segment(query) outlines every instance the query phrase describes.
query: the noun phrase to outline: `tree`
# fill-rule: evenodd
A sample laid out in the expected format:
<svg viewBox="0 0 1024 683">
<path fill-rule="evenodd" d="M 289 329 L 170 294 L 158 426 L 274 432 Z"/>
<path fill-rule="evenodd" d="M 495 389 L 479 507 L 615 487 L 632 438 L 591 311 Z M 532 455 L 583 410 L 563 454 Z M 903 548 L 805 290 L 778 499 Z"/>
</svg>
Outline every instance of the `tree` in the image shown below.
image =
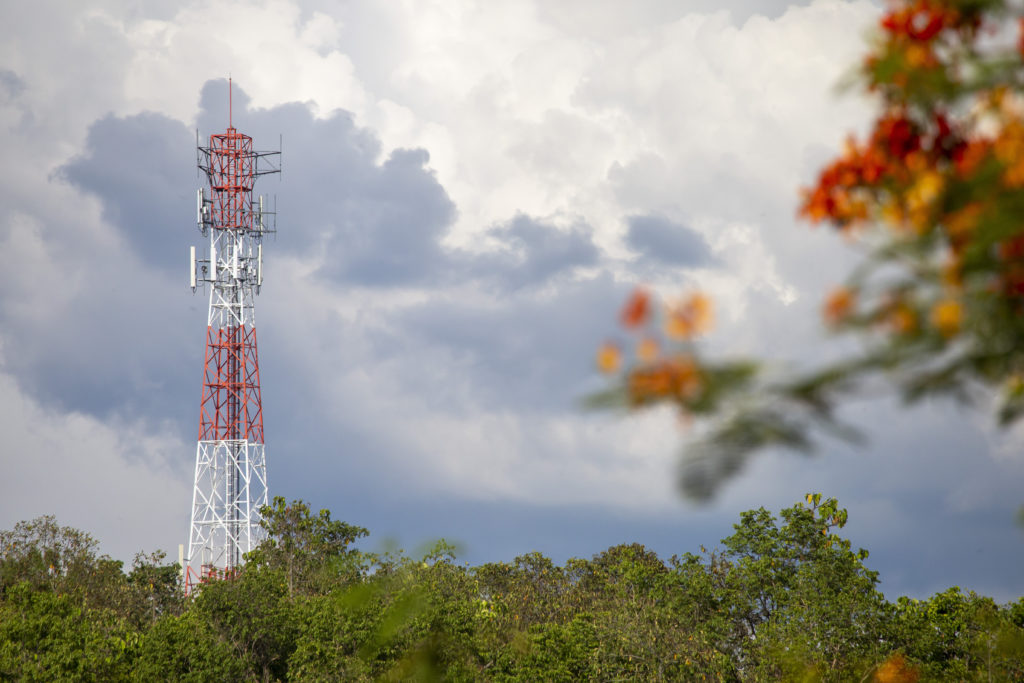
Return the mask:
<svg viewBox="0 0 1024 683">
<path fill-rule="evenodd" d="M 121 579 L 121 563 L 98 554 L 98 544 L 89 534 L 74 528 L 60 526 L 52 514 L 29 521 L 18 522 L 13 529 L 0 531 L 0 596 L 11 587 L 25 582 L 34 590 L 47 590 L 55 592 L 68 592 L 73 589 L 86 590 L 93 602 L 109 599 L 110 584 Z"/>
<path fill-rule="evenodd" d="M 853 552 L 848 542 L 833 531 L 846 525 L 847 513 L 835 499 L 822 499 L 821 494 L 808 494 L 806 501 L 781 511 L 782 526 L 764 509 L 742 513 L 733 535 L 722 540 L 725 550 L 718 560 L 726 609 L 733 615 L 734 629 L 729 647 L 747 672 L 755 672 L 765 680 L 792 679 L 813 671 L 816 680 L 845 680 L 860 678 L 862 671 L 883 660 L 891 649 L 884 636 L 888 615 L 885 599 L 877 589 L 877 574 L 863 566 L 868 553 L 862 549 Z"/>
<path fill-rule="evenodd" d="M 211 680 L 494 681 L 735 680 L 1024 680 L 1024 600 L 1005 606 L 955 587 L 922 602 L 903 598 L 891 605 L 877 592 L 877 576 L 863 565 L 868 554 L 837 534 L 848 517 L 837 501 L 814 494 L 776 516 L 763 509 L 746 511 L 719 549 L 674 557 L 667 563 L 640 544 L 621 544 L 586 559 L 571 558 L 562 567 L 538 552 L 474 568 L 455 562 L 455 548 L 441 540 L 420 559 L 398 554 L 359 555 L 359 572 L 337 561 L 352 552 L 343 538 L 315 561 L 250 562 L 227 579 L 202 584 L 189 600 L 174 593 L 178 567 L 162 565 L 163 553 L 138 556 L 130 572 L 110 572 L 111 560 L 90 554 L 94 544 L 86 535 L 45 518 L 20 525 L 3 537 L 21 539 L 2 559 L 7 579 L 0 597 L 0 680 L 204 681 Z M 62 577 L 48 563 L 39 574 L 37 559 L 75 548 L 83 571 Z M 289 594 L 288 569 L 297 571 L 295 585 Z M 299 546 L 323 547 L 315 538 Z"/>
<path fill-rule="evenodd" d="M 35 680 L 126 680 L 130 672 L 138 639 L 130 587 L 119 562 L 97 553 L 98 544 L 91 536 L 80 530 L 59 525 L 53 516 L 43 516 L 30 521 L 19 522 L 13 529 L 0 531 L 0 679 Z"/>
<path fill-rule="evenodd" d="M 579 577 L 578 588 L 587 595 L 582 602 L 592 614 L 597 646 L 592 656 L 599 677 L 608 680 L 689 680 L 704 676 L 714 680 L 733 679 L 734 667 L 717 648 L 716 631 L 698 616 L 710 614 L 702 609 L 695 615 L 688 608 L 695 602 L 701 602 L 700 577 L 686 572 L 675 572 L 653 552 L 636 543 L 613 546 L 586 563 L 573 563 L 573 573 Z M 687 580 L 698 579 L 696 588 Z"/>
<path fill-rule="evenodd" d="M 129 679 L 138 634 L 110 608 L 91 607 L 83 601 L 81 591 L 62 593 L 36 589 L 28 580 L 9 587 L 0 605 L 0 679 L 34 681 L 69 680 L 94 681 L 118 681 Z"/>
<path fill-rule="evenodd" d="M 181 589 L 181 567 L 178 563 L 168 564 L 162 563 L 166 555 L 162 550 L 151 553 L 137 553 L 133 561 L 132 567 L 125 579 L 126 586 L 124 611 L 127 618 L 139 629 L 144 629 L 153 625 L 164 615 L 179 614 L 184 607 L 184 595 Z"/>
<path fill-rule="evenodd" d="M 710 496 L 719 484 L 739 470 L 753 452 L 770 445 L 808 450 L 821 430 L 851 438 L 855 432 L 835 419 L 835 405 L 858 391 L 868 379 L 884 374 L 908 402 L 935 394 L 967 400 L 998 394 L 997 422 L 1006 426 L 1024 415 L 1024 235 L 1020 217 L 1024 209 L 1024 19 L 1010 0 L 893 0 L 887 4 L 856 77 L 878 104 L 878 115 L 866 140 L 850 138 L 843 153 L 823 170 L 815 185 L 804 192 L 800 212 L 809 221 L 830 223 L 845 236 L 862 242 L 869 252 L 861 266 L 824 302 L 823 317 L 831 330 L 861 335 L 862 350 L 836 363 L 796 375 L 771 377 L 756 360 L 722 362 L 703 357 L 693 339 L 710 325 L 710 302 L 699 294 L 664 308 L 664 331 L 656 330 L 656 304 L 649 292 L 637 290 L 623 309 L 622 325 L 638 334 L 636 362 L 619 374 L 621 351 L 610 344 L 598 351 L 598 366 L 618 376 L 614 388 L 592 399 L 595 404 L 643 407 L 658 403 L 673 403 L 683 414 L 711 418 L 706 437 L 689 446 L 681 478 L 684 492 L 698 498 Z"/>
<path fill-rule="evenodd" d="M 132 672 L 132 680 L 140 682 L 157 681 L 186 681 L 196 683 L 207 681 L 240 681 L 252 678 L 252 668 L 246 660 L 239 657 L 237 652 L 229 641 L 219 636 L 204 614 L 190 609 L 179 615 L 168 615 L 161 618 L 140 638 L 138 657 Z"/>
<path fill-rule="evenodd" d="M 271 505 L 263 507 L 261 524 L 269 537 L 247 556 L 250 564 L 283 572 L 289 597 L 299 592 L 316 592 L 331 584 L 334 575 L 343 574 L 352 579 L 361 572 L 361 554 L 348 548 L 355 540 L 368 534 L 367 529 L 331 519 L 329 510 L 322 510 L 316 515 L 312 514 L 308 505 L 300 499 L 288 504 L 282 496 L 273 498 Z"/>
<path fill-rule="evenodd" d="M 329 594 L 311 596 L 301 601 L 297 612 L 300 636 L 289 664 L 289 676 L 303 680 L 478 680 L 478 672 L 483 667 L 476 637 L 477 615 L 476 589 L 467 569 L 455 564 L 454 547 L 441 540 L 420 559 L 412 559 L 401 554 L 378 557 L 357 583 L 338 582 Z"/>
<path fill-rule="evenodd" d="M 999 608 L 992 599 L 977 595 L 972 591 L 965 594 L 956 586 L 925 600 L 899 599 L 896 604 L 894 631 L 896 642 L 927 680 L 941 677 L 983 680 L 1021 680 L 1024 676 L 1024 629 L 1021 624 L 1014 623 L 1014 606 Z"/>
</svg>

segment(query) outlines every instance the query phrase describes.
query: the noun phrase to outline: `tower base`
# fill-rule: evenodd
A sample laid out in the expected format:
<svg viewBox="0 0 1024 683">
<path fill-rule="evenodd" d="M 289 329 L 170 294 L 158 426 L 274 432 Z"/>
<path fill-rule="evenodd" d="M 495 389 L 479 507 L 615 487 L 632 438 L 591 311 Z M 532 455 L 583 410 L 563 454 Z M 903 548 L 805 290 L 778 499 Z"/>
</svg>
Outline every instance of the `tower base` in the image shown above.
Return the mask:
<svg viewBox="0 0 1024 683">
<path fill-rule="evenodd" d="M 197 442 L 195 476 L 189 549 L 186 559 L 186 589 L 196 582 L 230 575 L 243 563 L 244 555 L 257 547 L 266 535 L 261 526 L 260 509 L 268 503 L 264 445 L 246 440 L 212 440 Z"/>
</svg>

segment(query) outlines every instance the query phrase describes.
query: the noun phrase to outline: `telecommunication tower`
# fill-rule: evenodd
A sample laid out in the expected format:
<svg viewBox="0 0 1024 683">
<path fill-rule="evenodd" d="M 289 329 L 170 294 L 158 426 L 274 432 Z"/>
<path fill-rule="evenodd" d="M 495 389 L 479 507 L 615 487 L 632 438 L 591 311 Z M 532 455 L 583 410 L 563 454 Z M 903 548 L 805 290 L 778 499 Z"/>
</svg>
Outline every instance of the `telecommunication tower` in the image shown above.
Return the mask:
<svg viewBox="0 0 1024 683">
<path fill-rule="evenodd" d="M 280 151 L 254 151 L 252 138 L 235 130 L 232 119 L 231 86 L 229 79 L 229 124 L 225 133 L 210 134 L 208 146 L 201 146 L 197 137 L 197 165 L 205 174 L 208 187 L 197 192 L 197 225 L 203 236 L 209 238 L 208 253 L 197 259 L 195 246 L 191 247 L 191 286 L 194 293 L 199 283 L 209 284 L 210 294 L 188 554 L 184 563 L 186 591 L 198 582 L 231 575 L 242 562 L 243 555 L 256 547 L 262 539 L 260 508 L 268 501 L 260 379 L 255 327 L 254 300 L 263 282 L 263 237 L 276 229 L 276 212 L 266 209 L 263 196 L 254 196 L 253 187 L 258 176 L 280 172 Z"/>
</svg>

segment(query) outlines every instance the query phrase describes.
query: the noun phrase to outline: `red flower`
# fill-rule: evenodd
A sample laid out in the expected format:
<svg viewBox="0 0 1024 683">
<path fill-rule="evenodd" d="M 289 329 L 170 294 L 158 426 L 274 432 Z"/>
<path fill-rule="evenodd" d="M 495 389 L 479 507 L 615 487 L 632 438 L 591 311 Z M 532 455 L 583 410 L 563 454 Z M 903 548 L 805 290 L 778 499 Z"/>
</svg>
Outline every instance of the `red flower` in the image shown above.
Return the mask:
<svg viewBox="0 0 1024 683">
<path fill-rule="evenodd" d="M 919 0 L 912 5 L 907 2 L 897 2 L 894 9 L 883 16 L 880 25 L 886 32 L 897 38 L 906 37 L 913 41 L 926 42 L 933 40 L 944 28 L 957 26 L 961 15 L 955 10 L 932 0 Z"/>
<path fill-rule="evenodd" d="M 627 328 L 634 328 L 642 326 L 647 323 L 650 313 L 650 298 L 648 293 L 645 289 L 638 287 L 633 292 L 623 308 L 621 314 L 621 324 Z"/>
<path fill-rule="evenodd" d="M 889 155 L 893 158 L 902 162 L 911 153 L 920 149 L 920 138 L 912 122 L 900 113 L 888 116 L 880 120 L 874 136 L 875 142 L 884 142 Z"/>
</svg>

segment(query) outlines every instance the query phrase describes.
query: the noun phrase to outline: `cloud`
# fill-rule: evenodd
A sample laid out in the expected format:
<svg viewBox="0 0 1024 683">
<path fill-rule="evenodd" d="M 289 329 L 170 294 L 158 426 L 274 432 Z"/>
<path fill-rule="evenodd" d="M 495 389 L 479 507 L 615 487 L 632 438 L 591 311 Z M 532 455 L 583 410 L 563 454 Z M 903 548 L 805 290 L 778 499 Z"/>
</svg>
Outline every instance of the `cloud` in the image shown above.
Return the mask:
<svg viewBox="0 0 1024 683">
<path fill-rule="evenodd" d="M 182 271 L 183 253 L 182 229 L 195 224 L 194 201 L 188 189 L 197 184 L 193 150 L 194 140 L 184 125 L 160 114 L 144 113 L 121 118 L 108 115 L 90 126 L 83 152 L 59 169 L 58 176 L 75 186 L 102 199 L 103 218 L 118 228 L 133 250 L 149 264 L 171 271 Z"/>
<path fill-rule="evenodd" d="M 6 12 L 6 70 L 0 73 L 0 138 L 11 162 L 0 168 L 0 320 L 5 348 L 0 397 L 17 421 L 0 425 L 13 436 L 0 450 L 15 491 L 0 523 L 51 510 L 107 539 L 135 538 L 135 528 L 153 529 L 154 546 L 171 545 L 187 519 L 207 299 L 187 293 L 187 247 L 200 241 L 194 226 L 194 128 L 204 138 L 228 125 L 227 83 L 210 76 L 234 73 L 234 124 L 264 150 L 283 143 L 283 175 L 260 180 L 256 190 L 277 199 L 279 233 L 265 246 L 265 283 L 257 310 L 272 493 L 310 499 L 379 534 L 434 535 L 454 529 L 483 562 L 539 548 L 588 555 L 610 542 L 651 539 L 665 555 L 726 536 L 740 509 L 788 506 L 808 489 L 838 492 L 883 571 L 900 571 L 900 544 L 917 543 L 898 586 L 905 591 L 972 576 L 1006 593 L 1021 585 L 1005 573 L 972 571 L 958 559 L 970 540 L 983 538 L 993 566 L 1019 566 L 1015 530 L 997 522 L 1020 499 L 1006 484 L 1020 479 L 1012 459 L 984 462 L 985 440 L 948 414 L 893 416 L 892 405 L 861 416 L 876 435 L 869 453 L 834 452 L 811 462 L 773 455 L 759 460 L 709 509 L 679 504 L 671 480 L 676 450 L 686 437 L 670 412 L 625 417 L 580 414 L 575 400 L 603 384 L 591 371 L 593 347 L 615 330 L 615 311 L 633 282 L 642 277 L 668 294 L 699 286 L 715 300 L 717 328 L 705 345 L 712 354 L 767 353 L 800 363 L 829 350 L 816 319 L 820 296 L 855 257 L 825 231 L 812 232 L 793 221 L 798 188 L 866 117 L 867 103 L 834 97 L 830 89 L 862 50 L 861 30 L 878 12 L 875 2 L 757 0 L 615 3 L 416 3 L 218 0 L 186 6 L 107 0 L 60 12 Z M 111 484 L 137 517 L 127 523 L 103 507 L 83 512 Z M 133 492 L 156 490 L 163 497 L 142 501 Z M 22 463 L 19 453 L 41 451 L 37 462 Z"/>
<path fill-rule="evenodd" d="M 24 91 L 25 87 L 24 81 L 14 72 L 9 69 L 0 69 L 0 97 L 7 101 L 11 101 Z"/>
<path fill-rule="evenodd" d="M 703 267 L 715 265 L 715 260 L 706 241 L 700 234 L 684 226 L 657 215 L 634 215 L 627 218 L 629 228 L 626 238 L 628 245 L 640 253 L 641 257 L 660 264 L 689 267 Z"/>
<path fill-rule="evenodd" d="M 322 273 L 337 280 L 375 286 L 427 284 L 443 276 L 447 259 L 439 243 L 454 214 L 454 205 L 425 166 L 430 157 L 424 150 L 395 150 L 382 165 L 363 176 L 345 174 L 335 180 L 341 192 L 334 193 L 335 206 L 340 210 L 334 212 L 335 222 L 325 239 Z"/>
<path fill-rule="evenodd" d="M 56 515 L 60 523 L 89 531 L 98 539 L 102 551 L 127 562 L 135 552 L 163 549 L 176 561 L 177 543 L 187 542 L 187 503 L 191 486 L 174 462 L 187 447 L 168 426 L 146 421 L 108 422 L 75 411 L 65 412 L 46 408 L 27 395 L 0 364 L 0 425 L 5 437 L 0 459 L 5 474 L 0 484 L 0 527 L 9 528 L 17 521 L 48 514 Z"/>
<path fill-rule="evenodd" d="M 288 104 L 264 110 L 252 109 L 244 90 L 235 91 L 235 121 L 264 141 L 268 130 L 287 130 L 285 174 L 279 187 L 288 201 L 277 239 L 266 246 L 267 280 L 259 303 L 261 355 L 268 405 L 277 405 L 277 439 L 308 444 L 356 444 L 388 461 L 409 450 L 395 447 L 408 437 L 390 427 L 398 420 L 423 433 L 434 422 L 456 432 L 491 411 L 527 411 L 527 419 L 496 420 L 510 429 L 507 438 L 534 430 L 526 424 L 547 409 L 571 415 L 591 376 L 588 348 L 606 326 L 605 304 L 614 305 L 626 292 L 607 275 L 579 277 L 579 270 L 599 268 L 602 256 L 585 224 L 562 228 L 522 214 L 489 228 L 490 250 L 471 252 L 442 244 L 455 210 L 427 166 L 423 151 L 397 150 L 378 163 L 380 142 L 343 112 L 317 120 L 306 105 Z M 192 138 L 182 124 L 157 114 L 102 118 L 90 129 L 85 150 L 60 168 L 63 191 L 82 190 L 97 198 L 99 219 L 113 231 L 115 249 L 98 261 L 82 262 L 91 288 L 73 296 L 67 318 L 48 317 L 34 325 L 21 324 L 10 346 L 25 351 L 30 339 L 47 339 L 31 353 L 22 354 L 18 372 L 40 395 L 60 407 L 100 416 L 125 413 L 153 421 L 171 415 L 183 435 L 192 432 L 195 388 L 183 368 L 200 367 L 202 296 L 189 306 L 179 259 L 193 229 L 191 180 L 173 177 Z M 63 267 L 52 226 L 44 218 L 37 222 L 40 240 L 31 248 L 12 242 L 8 255 L 27 265 L 26 254 L 38 252 L 32 269 L 50 273 Z M 224 114 L 223 82 L 206 86 L 198 119 L 205 135 Z M 321 313 L 345 308 L 348 295 L 362 292 L 365 307 L 357 324 L 345 319 L 333 333 Z M 325 393 L 323 420 L 309 424 L 308 404 L 272 397 Z M 119 166 L 109 147 L 145 152 L 146 162 Z M 162 233 L 137 230 L 151 207 L 160 207 Z M 110 337 L 127 310 L 132 321 L 154 317 L 147 325 Z M 136 310 L 131 303 L 143 293 L 158 305 Z M 74 338 L 58 332 L 68 319 L 76 322 Z M 103 240 L 89 242 L 90 253 L 103 254 Z M 353 471 L 371 472 L 374 466 L 356 462 Z M 422 293 L 401 301 L 414 283 Z M 425 464 L 446 453 L 425 453 Z M 27 234 L 13 225 L 10 239 Z M 298 316 L 293 322 L 280 315 L 286 310 Z M 267 408 L 268 425 L 274 425 L 274 412 Z M 322 343 L 338 334 L 338 345 Z M 458 457 L 476 457 L 463 448 Z M 164 335 L 170 320 L 175 334 Z"/>
<path fill-rule="evenodd" d="M 397 340 L 427 334 L 423 342 L 444 353 L 462 354 L 469 349 L 456 339 L 483 335 L 480 347 L 472 349 L 476 367 L 491 374 L 472 378 L 477 387 L 515 385 L 519 394 L 528 393 L 526 378 L 545 379 L 552 390 L 534 389 L 536 396 L 568 401 L 564 388 L 578 385 L 587 364 L 575 365 L 573 381 L 556 386 L 554 380 L 566 377 L 557 364 L 579 351 L 566 342 L 585 346 L 600 333 L 600 300 L 616 301 L 622 290 L 569 284 L 577 269 L 598 267 L 601 256 L 586 225 L 561 228 L 522 214 L 490 228 L 491 250 L 473 252 L 444 246 L 443 239 L 454 218 L 454 206 L 426 164 L 429 158 L 423 150 L 396 150 L 379 164 L 380 142 L 343 112 L 318 120 L 305 105 L 291 104 L 254 111 L 244 90 L 235 88 L 235 121 L 253 133 L 258 148 L 276 128 L 289 134 L 280 186 L 262 180 L 257 189 L 281 190 L 279 236 L 266 246 L 267 290 L 288 297 L 304 280 L 290 283 L 273 280 L 275 258 L 299 259 L 306 264 L 305 277 L 322 278 L 328 290 L 352 287 L 386 288 L 418 286 L 439 295 L 416 307 L 386 312 L 381 324 Z M 105 117 L 90 127 L 84 151 L 59 168 L 56 178 L 99 199 L 99 215 L 118 237 L 110 247 L 97 239 L 87 241 L 77 266 L 90 283 L 82 292 L 58 290 L 71 297 L 64 316 L 19 321 L 9 343 L 19 350 L 17 369 L 29 386 L 67 407 L 97 412 L 165 408 L 167 403 L 189 395 L 187 377 L 166 362 L 187 363 L 200 332 L 201 297 L 187 313 L 184 295 L 185 245 L 196 242 L 191 188 L 198 184 L 191 165 L 192 138 L 184 125 L 156 113 Z M 10 271 L 58 272 L 68 257 L 58 246 L 66 229 L 41 219 L 9 225 L 7 256 L 19 263 Z M 198 119 L 204 135 L 225 118 L 224 82 L 210 82 L 203 91 Z M 495 296 L 517 295 L 506 302 L 458 297 L 479 282 Z M 141 401 L 123 388 L 139 372 L 137 390 L 160 401 Z M 591 318 L 568 334 L 557 327 L 577 319 L 582 310 Z M 153 317 L 151 324 L 125 329 L 119 321 L 127 314 L 131 320 Z M 555 280 L 571 287 L 549 296 L 539 290 Z M 158 320 L 174 321 L 175 334 L 162 339 Z M 72 320 L 77 333 L 71 338 L 58 330 Z M 159 306 L 133 304 L 144 293 Z M 544 360 L 559 348 L 558 362 Z M 190 318 L 197 334 L 187 336 Z"/>
<path fill-rule="evenodd" d="M 278 190 L 286 202 L 279 205 L 281 235 L 272 248 L 287 251 L 299 250 L 315 259 L 319 274 L 335 282 L 382 287 L 430 284 L 445 276 L 448 265 L 440 243 L 453 220 L 456 209 L 428 166 L 429 154 L 424 150 L 395 149 L 380 163 L 381 145 L 373 131 L 357 127 L 350 112 L 339 110 L 324 118 L 316 119 L 308 106 L 296 103 L 252 111 L 245 90 L 235 86 L 235 122 L 254 138 L 257 148 L 275 147 L 280 134 L 284 139 L 280 185 L 264 182 L 257 186 L 258 191 Z M 199 125 L 204 135 L 224 129 L 227 120 L 226 83 L 214 80 L 203 87 Z"/>
<path fill-rule="evenodd" d="M 545 18 L 568 32 L 581 33 L 595 39 L 609 40 L 623 34 L 636 33 L 655 28 L 680 19 L 687 15 L 726 12 L 733 23 L 741 25 L 752 17 L 779 18 L 789 7 L 801 7 L 810 3 L 787 0 L 744 0 L 737 2 L 722 3 L 718 0 L 641 0 L 631 3 L 628 9 L 615 3 L 597 4 L 583 0 L 563 0 L 563 2 L 541 4 L 539 10 Z"/>
<path fill-rule="evenodd" d="M 429 299 L 391 315 L 397 333 L 406 339 L 407 361 L 411 366 L 429 358 L 443 372 L 422 373 L 410 366 L 404 376 L 415 394 L 434 399 L 445 394 L 432 392 L 430 384 L 450 382 L 455 386 L 467 386 L 466 401 L 450 406 L 470 419 L 476 410 L 496 409 L 530 413 L 576 411 L 577 404 L 594 375 L 590 349 L 608 328 L 609 311 L 628 293 L 627 285 L 617 283 L 606 275 L 562 283 L 550 293 L 532 291 L 501 295 L 497 300 L 470 296 L 460 297 L 458 292 Z M 421 385 L 418 380 L 425 375 L 431 379 Z"/>
<path fill-rule="evenodd" d="M 126 249 L 126 240 L 99 219 L 99 210 L 71 187 L 52 180 L 17 196 L 0 189 L 0 195 L 10 208 L 0 213 L 0 321 L 3 325 L 6 368 L 25 389 L 49 405 L 94 415 L 141 414 L 183 415 L 176 393 L 187 386 L 182 374 L 172 367 L 184 358 L 182 339 L 188 339 L 188 307 L 170 305 L 188 285 L 183 266 L 180 280 L 148 266 Z M 182 264 L 187 263 L 186 251 L 179 249 Z"/>
<path fill-rule="evenodd" d="M 564 230 L 531 217 L 520 214 L 511 220 L 488 230 L 485 235 L 499 245 L 498 251 L 481 253 L 465 252 L 459 258 L 465 277 L 482 279 L 498 286 L 503 291 L 514 291 L 527 287 L 543 287 L 558 275 L 571 273 L 578 268 L 598 265 L 602 254 L 593 241 L 592 231 L 588 225 L 576 224 Z"/>
</svg>

